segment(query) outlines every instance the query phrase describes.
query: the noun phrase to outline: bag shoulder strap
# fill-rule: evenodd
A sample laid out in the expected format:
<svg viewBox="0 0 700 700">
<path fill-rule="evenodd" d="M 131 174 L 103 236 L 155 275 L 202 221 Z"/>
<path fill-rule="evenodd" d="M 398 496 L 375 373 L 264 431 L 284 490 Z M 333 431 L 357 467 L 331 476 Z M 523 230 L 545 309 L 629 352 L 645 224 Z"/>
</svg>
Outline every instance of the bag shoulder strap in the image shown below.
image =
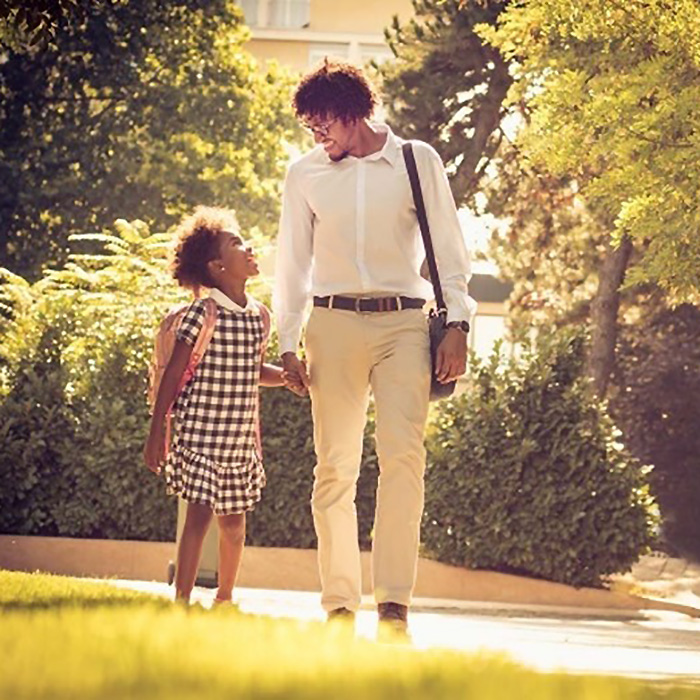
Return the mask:
<svg viewBox="0 0 700 700">
<path fill-rule="evenodd" d="M 401 146 L 411 186 L 414 203 L 424 245 L 429 272 L 434 291 L 438 311 L 446 309 L 433 248 L 418 172 L 411 142 L 406 142 Z"/>
<path fill-rule="evenodd" d="M 203 300 L 205 313 L 203 323 L 194 346 L 192 352 L 196 359 L 195 361 L 198 362 L 204 354 L 212 337 L 216 323 L 217 317 L 217 305 L 213 298 L 208 297 Z"/>
</svg>

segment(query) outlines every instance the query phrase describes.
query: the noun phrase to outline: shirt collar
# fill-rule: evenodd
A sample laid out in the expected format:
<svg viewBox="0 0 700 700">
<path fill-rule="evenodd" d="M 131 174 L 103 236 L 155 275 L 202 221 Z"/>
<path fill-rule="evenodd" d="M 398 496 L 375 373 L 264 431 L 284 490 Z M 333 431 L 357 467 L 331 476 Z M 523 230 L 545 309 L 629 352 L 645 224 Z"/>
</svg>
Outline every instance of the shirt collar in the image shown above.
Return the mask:
<svg viewBox="0 0 700 700">
<path fill-rule="evenodd" d="M 395 165 L 397 155 L 400 149 L 397 137 L 393 133 L 389 126 L 385 124 L 376 123 L 372 123 L 372 127 L 379 133 L 386 133 L 387 135 L 384 145 L 381 150 L 365 157 L 365 160 L 378 160 L 383 158 L 393 166 Z"/>
<path fill-rule="evenodd" d="M 246 306 L 242 307 L 231 299 L 225 294 L 217 288 L 212 288 L 208 296 L 213 299 L 219 305 L 228 310 L 241 313 L 252 311 L 252 305 L 250 297 L 246 294 Z"/>
<path fill-rule="evenodd" d="M 399 139 L 394 134 L 387 124 L 379 123 L 371 123 L 373 129 L 381 133 L 386 133 L 387 137 L 382 148 L 378 151 L 362 158 L 362 160 L 369 161 L 374 161 L 382 159 L 386 160 L 390 165 L 394 166 L 401 147 Z M 329 157 L 321 145 L 316 146 L 323 155 L 328 163 L 334 162 Z M 347 158 L 357 159 L 354 155 Z"/>
</svg>

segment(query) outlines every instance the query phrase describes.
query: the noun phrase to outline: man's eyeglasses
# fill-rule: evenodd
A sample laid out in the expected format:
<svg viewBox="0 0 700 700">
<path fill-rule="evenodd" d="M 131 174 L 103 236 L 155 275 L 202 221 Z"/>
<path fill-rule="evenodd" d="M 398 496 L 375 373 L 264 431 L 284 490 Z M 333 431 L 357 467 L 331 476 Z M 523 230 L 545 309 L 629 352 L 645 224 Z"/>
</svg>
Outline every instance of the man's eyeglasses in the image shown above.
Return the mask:
<svg viewBox="0 0 700 700">
<path fill-rule="evenodd" d="M 316 124 L 312 124 L 308 122 L 302 122 L 302 126 L 307 130 L 314 135 L 317 135 L 321 137 L 324 137 L 328 135 L 330 128 L 338 119 L 338 116 L 328 121 Z"/>
</svg>

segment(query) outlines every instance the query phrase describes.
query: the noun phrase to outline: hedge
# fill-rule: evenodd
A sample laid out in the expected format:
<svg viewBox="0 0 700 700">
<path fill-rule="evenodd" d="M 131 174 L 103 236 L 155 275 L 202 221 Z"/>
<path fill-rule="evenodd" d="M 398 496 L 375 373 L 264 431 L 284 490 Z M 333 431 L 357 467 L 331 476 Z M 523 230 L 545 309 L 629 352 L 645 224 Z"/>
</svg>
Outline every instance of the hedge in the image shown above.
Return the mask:
<svg viewBox="0 0 700 700">
<path fill-rule="evenodd" d="M 470 387 L 462 396 L 442 405 L 428 440 L 427 498 L 423 523 L 423 542 L 430 556 L 455 565 L 520 573 L 575 585 L 598 585 L 606 575 L 627 570 L 652 543 L 658 526 L 658 511 L 650 495 L 647 480 L 648 467 L 643 467 L 618 440 L 620 434 L 592 395 L 583 373 L 584 343 L 582 336 L 561 334 L 541 340 L 533 352 L 500 366 L 495 355 L 488 364 L 473 363 Z"/>
<path fill-rule="evenodd" d="M 165 496 L 162 481 L 146 470 L 140 457 L 149 424 L 145 401 L 146 369 L 155 324 L 176 299 L 158 247 L 162 241 L 139 224 L 120 223 L 119 236 L 107 237 L 109 254 L 75 257 L 72 266 L 32 285 L 5 272 L 5 317 L 0 316 L 0 483 L 0 532 L 123 539 L 172 540 L 175 532 L 176 503 Z M 473 363 L 467 392 L 435 408 L 427 440 L 426 505 L 422 537 L 425 554 L 448 563 L 530 574 L 577 585 L 597 585 L 605 575 L 628 568 L 651 543 L 657 519 L 642 466 L 617 441 L 617 434 L 602 408 L 590 399 L 582 370 L 583 339 L 559 337 L 517 361 L 500 364 L 495 354 L 489 364 Z M 262 390 L 263 446 L 268 482 L 262 501 L 249 518 L 248 543 L 265 546 L 315 547 L 310 501 L 314 461 L 309 401 L 280 388 Z M 372 440 L 373 420 L 369 417 L 357 497 L 360 543 L 367 550 L 371 545 L 378 468 Z"/>
</svg>

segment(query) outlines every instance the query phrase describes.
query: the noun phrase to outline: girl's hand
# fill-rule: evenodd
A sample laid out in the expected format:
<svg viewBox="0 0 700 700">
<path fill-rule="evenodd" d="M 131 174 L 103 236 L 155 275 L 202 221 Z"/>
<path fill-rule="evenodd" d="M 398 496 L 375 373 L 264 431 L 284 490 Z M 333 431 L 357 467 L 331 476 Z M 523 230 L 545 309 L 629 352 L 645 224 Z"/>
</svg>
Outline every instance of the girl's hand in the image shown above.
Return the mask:
<svg viewBox="0 0 700 700">
<path fill-rule="evenodd" d="M 156 474 L 160 474 L 166 451 L 165 438 L 163 435 L 151 434 L 146 443 L 143 454 L 144 461 L 149 470 Z"/>
<path fill-rule="evenodd" d="M 295 375 L 291 375 L 283 371 L 282 377 L 283 381 L 283 386 L 297 395 L 302 397 L 306 396 L 308 392 L 304 386 L 300 383 L 299 379 Z"/>
</svg>

